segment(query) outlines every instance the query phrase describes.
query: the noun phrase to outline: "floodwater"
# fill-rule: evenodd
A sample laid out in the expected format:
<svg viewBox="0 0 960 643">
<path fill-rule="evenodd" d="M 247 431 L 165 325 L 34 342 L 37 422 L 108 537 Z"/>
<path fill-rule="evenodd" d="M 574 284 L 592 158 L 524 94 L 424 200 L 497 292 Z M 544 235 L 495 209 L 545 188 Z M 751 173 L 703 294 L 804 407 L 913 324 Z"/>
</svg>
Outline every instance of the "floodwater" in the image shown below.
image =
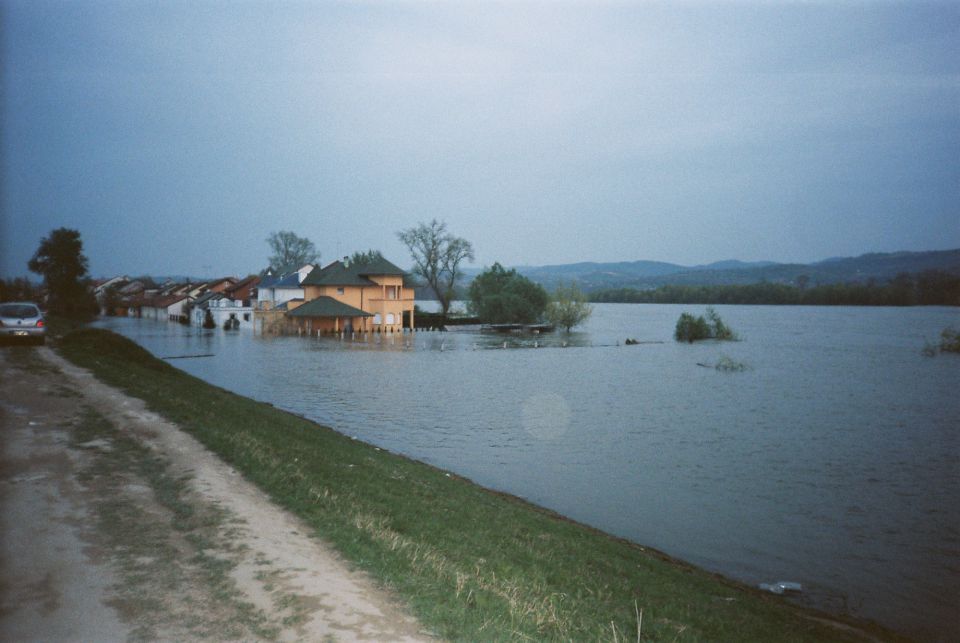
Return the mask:
<svg viewBox="0 0 960 643">
<path fill-rule="evenodd" d="M 453 471 L 490 488 L 507 491 L 575 519 L 750 584 L 785 580 L 803 583 L 802 603 L 868 618 L 923 640 L 957 640 L 960 626 L 960 355 L 923 356 L 921 349 L 947 326 L 960 327 L 957 308 L 897 308 L 716 306 L 742 341 L 678 344 L 671 339 L 680 312 L 703 313 L 703 306 L 598 304 L 581 332 L 522 337 L 482 335 L 471 331 L 417 333 L 353 340 L 256 336 L 247 331 L 208 331 L 148 320 L 110 319 L 100 324 L 130 337 L 160 357 L 213 353 L 213 357 L 174 360 L 172 364 L 217 385 L 300 414 L 371 443 Z M 709 367 L 724 356 L 746 365 L 745 372 L 723 372 Z M 625 347 L 628 336 L 644 343 Z"/>
</svg>

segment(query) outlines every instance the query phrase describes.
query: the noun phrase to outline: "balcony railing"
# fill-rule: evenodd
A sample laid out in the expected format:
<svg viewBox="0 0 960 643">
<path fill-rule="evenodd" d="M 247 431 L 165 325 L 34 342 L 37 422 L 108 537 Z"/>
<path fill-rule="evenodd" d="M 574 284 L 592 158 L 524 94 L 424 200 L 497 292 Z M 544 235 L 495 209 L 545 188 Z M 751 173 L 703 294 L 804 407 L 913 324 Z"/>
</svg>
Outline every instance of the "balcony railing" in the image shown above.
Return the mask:
<svg viewBox="0 0 960 643">
<path fill-rule="evenodd" d="M 412 294 L 408 296 L 406 295 L 400 298 L 394 297 L 395 298 L 387 297 L 386 298 L 380 297 L 372 297 L 368 298 L 368 301 L 399 301 L 403 302 L 408 301 L 414 301 L 416 298 Z"/>
</svg>

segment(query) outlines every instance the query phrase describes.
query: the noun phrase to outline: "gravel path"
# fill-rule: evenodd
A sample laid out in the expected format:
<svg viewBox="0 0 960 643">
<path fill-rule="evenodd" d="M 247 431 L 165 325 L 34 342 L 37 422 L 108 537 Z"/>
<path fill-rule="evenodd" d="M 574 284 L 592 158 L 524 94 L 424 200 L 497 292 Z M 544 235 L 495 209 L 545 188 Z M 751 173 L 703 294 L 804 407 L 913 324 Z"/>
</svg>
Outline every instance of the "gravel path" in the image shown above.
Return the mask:
<svg viewBox="0 0 960 643">
<path fill-rule="evenodd" d="M 146 409 L 143 403 L 107 386 L 46 348 L 16 348 L 0 348 L 0 504 L 0 640 L 34 641 L 191 640 L 426 640 L 430 637 L 386 594 L 360 573 L 354 571 L 295 518 L 273 505 L 261 492 L 185 433 Z"/>
</svg>

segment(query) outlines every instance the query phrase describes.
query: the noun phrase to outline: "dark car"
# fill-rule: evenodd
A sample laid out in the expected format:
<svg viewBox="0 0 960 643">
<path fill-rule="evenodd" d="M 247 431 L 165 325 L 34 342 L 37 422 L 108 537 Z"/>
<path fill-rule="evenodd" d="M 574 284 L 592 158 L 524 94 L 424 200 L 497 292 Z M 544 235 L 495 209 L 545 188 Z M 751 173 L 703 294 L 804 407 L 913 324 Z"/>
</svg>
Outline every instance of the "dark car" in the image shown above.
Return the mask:
<svg viewBox="0 0 960 643">
<path fill-rule="evenodd" d="M 45 342 L 46 324 L 43 314 L 36 304 L 27 302 L 9 302 L 0 304 L 0 340 L 20 340 L 28 342 L 35 342 L 41 344 Z"/>
</svg>

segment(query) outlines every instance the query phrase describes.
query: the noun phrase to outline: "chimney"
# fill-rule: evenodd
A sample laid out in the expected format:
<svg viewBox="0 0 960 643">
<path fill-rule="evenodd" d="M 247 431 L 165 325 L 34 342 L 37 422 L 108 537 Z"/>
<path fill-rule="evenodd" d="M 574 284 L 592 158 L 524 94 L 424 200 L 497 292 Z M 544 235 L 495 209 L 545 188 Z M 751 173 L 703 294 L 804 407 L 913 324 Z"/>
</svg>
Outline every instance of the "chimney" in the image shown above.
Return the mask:
<svg viewBox="0 0 960 643">
<path fill-rule="evenodd" d="M 343 263 L 344 267 L 349 267 L 350 263 L 349 256 L 344 256 L 343 259 Z"/>
</svg>

